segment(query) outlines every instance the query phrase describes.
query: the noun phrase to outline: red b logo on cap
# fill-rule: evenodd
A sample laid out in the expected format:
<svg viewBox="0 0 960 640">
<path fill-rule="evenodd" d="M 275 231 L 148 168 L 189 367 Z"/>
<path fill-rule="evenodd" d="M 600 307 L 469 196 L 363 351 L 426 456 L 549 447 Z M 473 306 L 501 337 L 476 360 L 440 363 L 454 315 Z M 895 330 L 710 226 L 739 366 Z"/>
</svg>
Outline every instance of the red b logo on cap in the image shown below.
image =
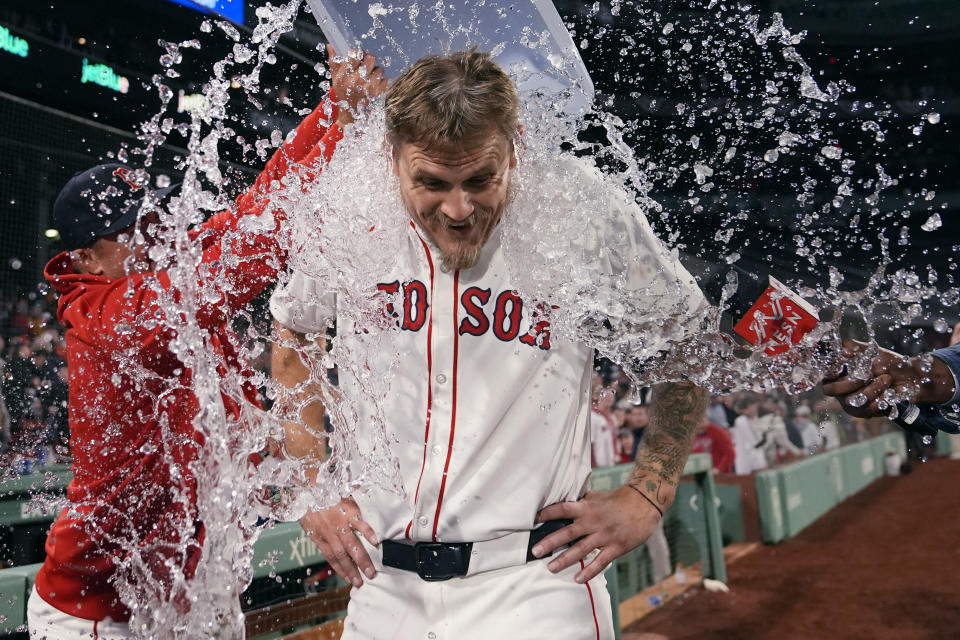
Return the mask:
<svg viewBox="0 0 960 640">
<path fill-rule="evenodd" d="M 130 176 L 131 173 L 129 169 L 122 167 L 118 167 L 113 171 L 113 175 L 119 177 L 123 181 L 129 185 L 133 190 L 138 190 L 142 188 L 142 186 L 136 183 Z"/>
</svg>

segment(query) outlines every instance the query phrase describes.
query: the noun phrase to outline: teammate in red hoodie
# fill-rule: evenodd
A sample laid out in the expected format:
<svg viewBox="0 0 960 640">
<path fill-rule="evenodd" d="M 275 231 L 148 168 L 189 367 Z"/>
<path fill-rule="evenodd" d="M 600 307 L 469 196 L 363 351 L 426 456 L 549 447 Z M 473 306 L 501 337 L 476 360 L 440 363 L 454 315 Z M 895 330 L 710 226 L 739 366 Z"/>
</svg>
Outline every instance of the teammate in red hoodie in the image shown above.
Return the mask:
<svg viewBox="0 0 960 640">
<path fill-rule="evenodd" d="M 137 173 L 122 165 L 108 163 L 74 175 L 54 204 L 54 221 L 69 250 L 49 261 L 44 276 L 60 294 L 58 318 L 65 327 L 69 370 L 69 417 L 74 477 L 67 490 L 69 504 L 52 527 L 46 543 L 47 555 L 27 606 L 32 638 L 88 637 L 117 638 L 133 637 L 126 623 L 130 615 L 114 587 L 118 559 L 138 552 L 163 589 L 171 561 L 191 575 L 198 560 L 204 532 L 195 509 L 196 483 L 188 465 L 196 458 L 202 439 L 192 424 L 199 406 L 191 388 L 191 374 L 169 349 L 172 332 L 165 324 L 156 289 L 172 289 L 167 272 L 153 272 L 147 257 L 149 242 L 129 247 L 139 215 L 143 233 L 145 190 Z M 272 183 L 298 167 L 319 167 L 321 155 L 329 161 L 344 126 L 367 97 L 381 94 L 387 84 L 371 56 L 338 64 L 331 59 L 333 89 L 330 100 L 318 107 L 299 125 L 296 136 L 275 153 L 250 190 L 237 199 L 235 209 L 219 213 L 194 230 L 191 237 L 202 247 L 204 265 L 196 277 L 221 292 L 221 300 L 200 303 L 197 319 L 217 351 L 221 366 L 242 374 L 246 371 L 226 322 L 276 279 L 284 258 L 272 236 L 242 231 L 238 221 L 244 216 L 277 214 L 264 211 Z M 152 192 L 152 206 L 159 206 L 175 187 Z M 227 414 L 237 419 L 239 404 L 223 393 Z M 242 392 L 247 402 L 258 403 L 256 389 L 249 381 Z M 350 108 L 339 110 L 332 95 L 344 96 Z M 220 260 L 225 247 L 239 259 Z"/>
<path fill-rule="evenodd" d="M 711 453 L 713 470 L 723 473 L 733 473 L 736 451 L 732 440 L 727 430 L 712 423 L 705 414 L 702 420 L 691 450 L 692 453 Z"/>
</svg>

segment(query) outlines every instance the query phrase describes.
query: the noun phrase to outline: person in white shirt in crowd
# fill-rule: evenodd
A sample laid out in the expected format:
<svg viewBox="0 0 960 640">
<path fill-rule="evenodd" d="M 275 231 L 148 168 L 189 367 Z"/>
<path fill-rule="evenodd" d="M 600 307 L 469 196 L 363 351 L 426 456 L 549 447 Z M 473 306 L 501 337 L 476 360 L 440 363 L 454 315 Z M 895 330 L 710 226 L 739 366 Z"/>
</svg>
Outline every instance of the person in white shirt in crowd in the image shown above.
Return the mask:
<svg viewBox="0 0 960 640">
<path fill-rule="evenodd" d="M 840 433 L 840 428 L 837 423 L 836 419 L 837 411 L 833 408 L 840 406 L 838 401 L 833 398 L 827 398 L 815 404 L 814 411 L 814 418 L 817 423 L 820 434 L 822 450 L 828 451 L 839 448 L 843 443 Z"/>
<path fill-rule="evenodd" d="M 614 391 L 608 387 L 598 386 L 595 390 L 590 414 L 592 453 L 592 465 L 596 467 L 609 466 L 618 464 L 620 457 L 618 437 L 614 419 L 611 412 L 615 399 Z"/>
<path fill-rule="evenodd" d="M 794 424 L 800 433 L 803 443 L 802 447 L 807 455 L 812 455 L 821 450 L 822 443 L 820 430 L 817 424 L 811 418 L 812 413 L 809 407 L 805 404 L 801 404 L 796 408 L 795 415 Z"/>
<path fill-rule="evenodd" d="M 761 400 L 753 394 L 748 394 L 741 397 L 736 403 L 734 408 L 740 415 L 735 419 L 730 431 L 736 451 L 735 466 L 735 473 L 739 475 L 748 475 L 756 471 L 768 468 L 768 463 L 763 448 L 763 429 L 758 419 Z"/>
<path fill-rule="evenodd" d="M 761 434 L 762 448 L 767 460 L 767 466 L 772 467 L 784 461 L 789 455 L 799 459 L 804 453 L 790 441 L 784 419 L 785 410 L 775 399 L 767 397 L 760 403 L 759 414 L 755 424 Z"/>
</svg>

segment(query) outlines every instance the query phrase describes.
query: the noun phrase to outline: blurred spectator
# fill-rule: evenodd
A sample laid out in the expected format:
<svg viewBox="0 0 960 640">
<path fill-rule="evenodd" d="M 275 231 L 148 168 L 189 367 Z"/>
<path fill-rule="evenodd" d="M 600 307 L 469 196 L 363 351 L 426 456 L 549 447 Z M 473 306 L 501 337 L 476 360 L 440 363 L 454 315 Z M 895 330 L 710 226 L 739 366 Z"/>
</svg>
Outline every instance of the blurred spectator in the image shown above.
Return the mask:
<svg viewBox="0 0 960 640">
<path fill-rule="evenodd" d="M 751 394 L 742 397 L 735 403 L 735 410 L 740 414 L 734 421 L 730 434 L 735 448 L 735 473 L 745 475 L 767 468 L 767 459 L 763 451 L 763 431 L 758 421 L 759 417 L 760 399 L 756 396 Z"/>
<path fill-rule="evenodd" d="M 709 453 L 712 458 L 712 466 L 715 471 L 723 473 L 732 473 L 734 469 L 736 453 L 732 439 L 727 430 L 711 422 L 709 416 L 705 415 L 701 423 L 700 428 L 692 447 L 692 453 Z"/>
<path fill-rule="evenodd" d="M 0 297 L 0 452 L 9 451 L 15 458 L 39 456 L 50 462 L 63 461 L 70 455 L 67 446 L 69 434 L 66 406 L 66 363 L 63 357 L 63 331 L 53 319 L 55 306 L 50 298 L 28 294 L 17 298 L 7 299 Z M 9 459 L 5 464 L 10 465 L 16 459 Z"/>
<path fill-rule="evenodd" d="M 591 417 L 592 466 L 597 467 L 615 465 L 618 461 L 618 438 L 611 410 L 616 399 L 614 391 L 610 387 L 601 386 L 598 379 L 595 379 Z"/>
<path fill-rule="evenodd" d="M 27 334 L 29 329 L 28 304 L 26 300 L 21 298 L 16 301 L 14 307 L 14 313 L 11 322 L 11 335 L 23 335 Z"/>
<path fill-rule="evenodd" d="M 759 415 L 755 425 L 762 433 L 761 440 L 762 449 L 767 461 L 767 466 L 771 467 L 792 459 L 802 457 L 802 451 L 791 442 L 788 436 L 784 418 L 785 410 L 781 404 L 770 396 L 762 400 L 758 411 Z"/>
<path fill-rule="evenodd" d="M 793 419 L 784 418 L 786 426 L 786 430 L 789 441 L 798 449 L 804 449 L 803 437 L 796 421 L 796 415 Z"/>
<path fill-rule="evenodd" d="M 731 396 L 720 396 L 712 398 L 707 410 L 707 416 L 710 422 L 721 427 L 728 428 L 732 425 L 732 421 L 728 415 L 726 403 Z"/>
<path fill-rule="evenodd" d="M 624 426 L 625 422 L 626 412 L 627 410 L 624 404 L 629 404 L 624 401 L 620 401 L 611 411 L 611 415 L 615 429 L 618 431 Z M 616 396 L 613 397 L 616 401 Z"/>
<path fill-rule="evenodd" d="M 11 341 L 11 345 L 17 345 L 13 355 L 8 358 L 3 385 L 3 391 L 14 427 L 14 432 L 22 424 L 32 403 L 32 399 L 38 391 L 39 383 L 33 361 L 33 352 L 23 336 Z"/>
<path fill-rule="evenodd" d="M 832 397 L 819 402 L 815 407 L 815 416 L 818 423 L 822 441 L 822 446 L 825 451 L 833 450 L 839 447 L 844 443 L 838 423 L 838 421 L 845 421 L 844 415 L 838 401 Z"/>
<path fill-rule="evenodd" d="M 69 456 L 68 388 L 68 371 L 66 363 L 62 363 L 55 371 L 43 393 L 45 410 L 43 442 L 39 444 L 53 453 L 52 459 L 56 461 L 62 461 Z"/>
<path fill-rule="evenodd" d="M 5 347 L 6 340 L 9 339 L 11 330 L 11 315 L 9 307 L 5 302 L 2 291 L 0 291 L 0 353 L 2 353 Z"/>
<path fill-rule="evenodd" d="M 817 424 L 811 420 L 811 410 L 807 405 L 803 404 L 796 409 L 795 416 L 793 423 L 800 435 L 802 442 L 801 447 L 807 455 L 813 455 L 821 447 L 821 435 L 820 430 Z"/>
<path fill-rule="evenodd" d="M 619 449 L 618 458 L 618 463 L 623 464 L 633 462 L 634 458 L 635 445 L 633 432 L 630 428 L 625 426 L 618 429 L 618 445 Z"/>
<path fill-rule="evenodd" d="M 625 422 L 624 426 L 632 431 L 633 435 L 633 442 L 630 457 L 631 460 L 635 459 L 637 450 L 642 439 L 644 431 L 649 422 L 649 410 L 648 405 L 634 405 L 629 408 L 625 416 Z"/>
</svg>

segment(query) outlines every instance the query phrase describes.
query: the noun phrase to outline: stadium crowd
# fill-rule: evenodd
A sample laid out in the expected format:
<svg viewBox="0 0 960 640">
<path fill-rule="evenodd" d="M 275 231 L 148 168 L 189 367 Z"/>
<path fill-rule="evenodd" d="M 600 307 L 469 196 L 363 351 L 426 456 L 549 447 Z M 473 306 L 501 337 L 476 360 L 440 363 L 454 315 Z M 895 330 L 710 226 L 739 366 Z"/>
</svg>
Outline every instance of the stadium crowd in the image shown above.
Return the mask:
<svg viewBox="0 0 960 640">
<path fill-rule="evenodd" d="M 49 295 L 12 296 L 0 291 L 0 451 L 6 466 L 29 470 L 30 464 L 22 465 L 22 460 L 30 460 L 39 464 L 63 462 L 69 459 L 67 405 L 67 368 L 63 331 L 55 319 L 55 296 Z"/>
<path fill-rule="evenodd" d="M 739 392 L 712 397 L 693 447 L 693 453 L 710 453 L 715 472 L 745 475 L 784 464 L 845 445 L 855 443 L 894 429 L 893 425 L 885 418 L 866 420 L 851 417 L 843 411 L 838 401 L 815 390 L 799 396 Z M 649 391 L 633 394 L 628 377 L 617 366 L 606 363 L 599 367 L 593 381 L 593 402 L 591 420 L 594 467 L 632 462 L 648 422 L 651 408 Z"/>
</svg>

